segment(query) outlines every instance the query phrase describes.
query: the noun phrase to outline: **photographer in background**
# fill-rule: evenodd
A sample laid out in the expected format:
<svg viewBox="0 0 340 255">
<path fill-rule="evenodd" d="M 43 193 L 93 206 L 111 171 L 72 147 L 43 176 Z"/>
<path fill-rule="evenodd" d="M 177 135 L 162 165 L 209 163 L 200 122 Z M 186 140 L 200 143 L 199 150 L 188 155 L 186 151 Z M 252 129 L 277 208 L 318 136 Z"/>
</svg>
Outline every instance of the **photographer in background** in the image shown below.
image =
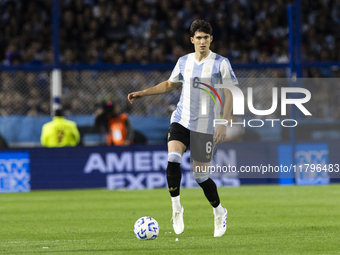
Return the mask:
<svg viewBox="0 0 340 255">
<path fill-rule="evenodd" d="M 62 110 L 58 108 L 55 113 L 53 120 L 43 125 L 42 129 L 41 138 L 41 143 L 43 147 L 54 147 L 75 146 L 79 144 L 80 140 L 80 135 L 76 124 L 74 121 L 66 120 Z"/>
<path fill-rule="evenodd" d="M 126 113 L 121 113 L 120 105 L 116 102 L 108 102 L 102 104 L 102 108 L 98 109 L 95 121 L 95 125 L 98 127 L 101 132 L 105 132 L 106 136 L 106 144 L 110 146 L 110 145 L 121 146 L 127 146 L 133 144 L 134 132 L 131 123 Z"/>
</svg>

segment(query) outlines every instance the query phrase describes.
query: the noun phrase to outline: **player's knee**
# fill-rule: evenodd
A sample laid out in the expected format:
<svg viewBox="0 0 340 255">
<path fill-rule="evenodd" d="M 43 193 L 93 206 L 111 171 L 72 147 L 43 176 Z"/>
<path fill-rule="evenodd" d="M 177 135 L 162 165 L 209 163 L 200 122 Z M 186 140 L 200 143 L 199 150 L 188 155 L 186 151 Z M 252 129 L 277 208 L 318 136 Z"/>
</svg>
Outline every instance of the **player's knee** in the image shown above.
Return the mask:
<svg viewBox="0 0 340 255">
<path fill-rule="evenodd" d="M 177 163 L 181 163 L 181 159 L 182 157 L 181 153 L 180 153 L 176 151 L 171 151 L 173 152 L 169 152 L 168 155 L 168 162 Z"/>
<path fill-rule="evenodd" d="M 209 179 L 209 177 L 208 173 L 193 173 L 194 178 L 197 183 L 199 184 L 204 182 Z"/>
<path fill-rule="evenodd" d="M 181 173 L 180 164 L 182 156 L 179 152 L 175 151 L 173 151 L 168 153 L 168 160 L 167 173 L 167 177 L 170 178 L 170 177 L 179 178 L 181 177 Z"/>
</svg>

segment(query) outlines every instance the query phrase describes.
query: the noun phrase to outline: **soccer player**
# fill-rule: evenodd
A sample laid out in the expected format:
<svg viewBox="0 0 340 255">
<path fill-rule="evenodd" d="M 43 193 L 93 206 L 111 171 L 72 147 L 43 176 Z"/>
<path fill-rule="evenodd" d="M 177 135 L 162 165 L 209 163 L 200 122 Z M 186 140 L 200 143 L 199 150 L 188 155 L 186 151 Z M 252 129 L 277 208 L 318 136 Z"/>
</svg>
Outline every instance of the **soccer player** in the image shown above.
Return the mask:
<svg viewBox="0 0 340 255">
<path fill-rule="evenodd" d="M 54 147 L 75 146 L 79 143 L 80 139 L 80 135 L 77 126 L 75 122 L 68 120 L 66 120 L 61 109 L 55 110 L 55 115 L 53 118 L 53 120 L 43 125 L 42 129 L 41 138 L 41 142 L 42 146 L 47 147 Z"/>
<path fill-rule="evenodd" d="M 137 92 L 133 92 L 128 95 L 128 99 L 132 105 L 136 99 L 140 99 L 146 96 L 165 93 L 174 89 L 182 83 L 182 88 L 181 97 L 176 109 L 171 116 L 171 122 L 168 135 L 168 155 L 167 180 L 172 202 L 173 215 L 173 227 L 176 234 L 181 234 L 184 230 L 184 223 L 183 219 L 184 209 L 180 202 L 180 191 L 181 173 L 180 164 L 182 156 L 191 143 L 191 157 L 193 160 L 193 176 L 202 189 L 206 197 L 212 206 L 214 215 L 214 237 L 220 237 L 225 233 L 227 226 L 227 210 L 221 205 L 216 185 L 207 172 L 195 170 L 196 166 L 201 167 L 209 166 L 210 164 L 213 143 L 220 143 L 225 139 L 226 131 L 226 127 L 220 124 L 215 130 L 212 126 L 216 104 L 213 104 L 221 98 L 214 93 L 214 98 L 204 95 L 209 90 L 216 92 L 214 88 L 216 84 L 225 83 L 237 84 L 237 80 L 232 69 L 228 59 L 210 51 L 210 45 L 213 39 L 211 24 L 202 20 L 195 20 L 190 26 L 191 40 L 194 46 L 195 52 L 185 55 L 179 59 L 169 79 L 153 87 Z M 218 114 L 222 113 L 222 118 L 229 120 L 232 108 L 232 97 L 231 92 L 227 89 L 223 89 L 221 97 L 224 99 L 224 104 L 220 109 Z M 200 113 L 203 107 L 206 107 L 207 116 L 200 117 Z M 202 98 L 205 98 L 206 103 L 202 104 Z M 212 92 L 209 95 L 213 96 Z"/>
</svg>

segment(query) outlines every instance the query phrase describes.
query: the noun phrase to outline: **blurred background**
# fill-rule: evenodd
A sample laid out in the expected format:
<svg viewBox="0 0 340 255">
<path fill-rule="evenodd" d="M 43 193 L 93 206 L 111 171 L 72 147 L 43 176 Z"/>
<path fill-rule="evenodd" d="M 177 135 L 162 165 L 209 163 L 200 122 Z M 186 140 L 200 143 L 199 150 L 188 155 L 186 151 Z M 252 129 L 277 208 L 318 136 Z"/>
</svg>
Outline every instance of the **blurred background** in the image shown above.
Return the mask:
<svg viewBox="0 0 340 255">
<path fill-rule="evenodd" d="M 193 51 L 189 31 L 190 24 L 196 19 L 204 19 L 212 24 L 214 40 L 210 50 L 229 58 L 237 78 L 288 78 L 292 76 L 308 78 L 338 78 L 340 74 L 340 0 L 293 1 L 203 0 L 168 1 L 146 0 L 111 1 L 107 0 L 26 0 L 1 0 L 0 5 L 0 101 L 0 133 L 10 147 L 40 146 L 39 137 L 42 126 L 53 112 L 53 102 L 61 105 L 67 118 L 77 121 L 84 145 L 100 145 L 100 139 L 92 128 L 96 112 L 103 101 L 118 101 L 122 111 L 129 114 L 133 127 L 146 137 L 146 144 L 166 143 L 160 133 L 167 131 L 169 118 L 178 101 L 180 88 L 167 94 L 143 99 L 132 107 L 126 99 L 128 93 L 146 88 L 168 79 L 178 58 Z M 317 85 L 312 86 L 313 103 L 308 107 L 313 116 L 306 121 L 331 121 L 334 126 L 340 116 L 339 100 L 340 88 L 336 81 L 333 86 Z M 270 81 L 254 89 L 254 101 L 259 109 L 271 104 L 271 93 L 265 96 L 263 91 L 271 91 Z M 288 140 L 287 130 L 252 130 L 259 140 Z M 293 4 L 292 19 L 294 31 L 290 42 L 288 4 Z M 61 82 L 53 85 L 52 70 L 61 70 Z M 329 133 L 324 136 L 340 137 L 334 129 Z M 59 86 L 59 93 L 52 93 L 52 86 Z M 159 123 L 159 129 L 153 132 L 155 123 Z M 240 85 L 246 93 L 246 86 Z"/>
</svg>

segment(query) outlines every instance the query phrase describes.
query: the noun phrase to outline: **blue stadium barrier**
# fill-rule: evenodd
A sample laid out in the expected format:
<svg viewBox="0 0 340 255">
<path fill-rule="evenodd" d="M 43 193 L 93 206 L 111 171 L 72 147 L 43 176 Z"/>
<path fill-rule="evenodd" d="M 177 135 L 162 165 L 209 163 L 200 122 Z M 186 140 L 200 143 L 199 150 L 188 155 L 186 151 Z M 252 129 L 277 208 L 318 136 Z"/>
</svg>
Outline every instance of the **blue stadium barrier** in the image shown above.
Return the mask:
<svg viewBox="0 0 340 255">
<path fill-rule="evenodd" d="M 5 117 L 0 117 L 0 133 L 7 142 L 8 143 L 39 143 L 40 141 L 42 125 L 52 120 L 50 116 L 41 116 L 37 117 L 27 116 L 7 116 Z M 149 143 L 165 143 L 167 130 L 169 128 L 170 118 L 168 117 L 142 116 L 129 116 L 132 126 L 138 131 L 145 135 Z M 78 127 L 85 126 L 94 126 L 94 115 L 75 115 L 66 118 L 76 122 Z M 84 136 L 85 142 L 99 142 L 99 136 Z"/>
<path fill-rule="evenodd" d="M 0 151 L 0 192 L 26 191 L 42 189 L 106 188 L 111 189 L 149 189 L 166 187 L 167 150 L 166 145 L 135 145 L 128 147 L 110 147 L 106 146 L 92 147 L 39 148 Z M 279 159 L 278 148 L 284 144 L 273 142 L 231 143 L 220 145 L 212 161 L 216 167 L 212 176 L 218 186 L 237 186 L 244 184 L 279 184 L 279 171 L 268 171 L 270 167 L 279 167 L 286 164 L 285 159 Z M 333 170 L 339 169 L 340 161 L 338 155 L 340 145 L 336 142 L 330 142 L 325 145 L 311 144 L 304 144 L 300 145 L 299 163 L 310 164 L 321 164 L 325 162 L 333 165 Z M 183 174 L 182 185 L 189 188 L 198 185 L 190 175 L 190 153 L 188 150 L 183 156 L 181 165 Z M 330 182 L 340 182 L 339 170 L 329 173 Z M 239 171 L 242 167 L 250 171 L 243 171 L 226 172 L 227 167 L 234 167 Z M 320 158 L 315 151 L 317 147 L 321 149 L 322 154 Z M 311 176 L 310 185 L 317 184 Z M 258 169 L 261 165 L 261 172 L 249 169 Z M 326 156 L 328 161 L 324 161 Z M 29 174 L 31 178 L 28 182 Z"/>
</svg>

